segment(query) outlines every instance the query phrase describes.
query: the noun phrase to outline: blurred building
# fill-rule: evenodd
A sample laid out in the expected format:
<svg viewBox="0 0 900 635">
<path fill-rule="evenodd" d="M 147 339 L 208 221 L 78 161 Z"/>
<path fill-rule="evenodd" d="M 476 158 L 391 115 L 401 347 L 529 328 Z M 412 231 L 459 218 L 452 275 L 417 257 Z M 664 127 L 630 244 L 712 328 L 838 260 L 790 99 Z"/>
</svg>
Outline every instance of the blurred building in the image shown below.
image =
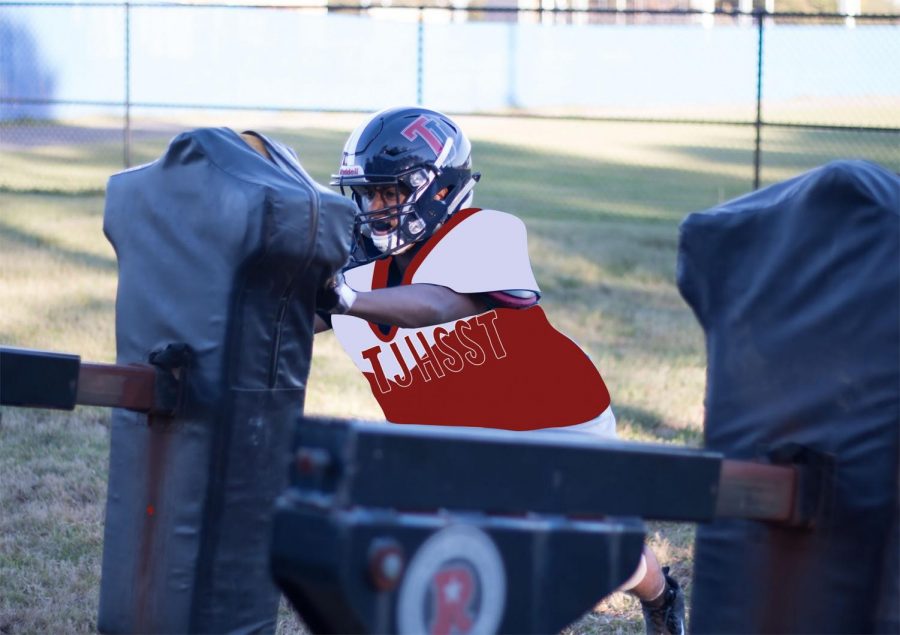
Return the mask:
<svg viewBox="0 0 900 635">
<path fill-rule="evenodd" d="M 491 21 L 556 24 L 605 23 L 641 23 L 666 21 L 659 16 L 647 16 L 632 12 L 651 11 L 698 11 L 706 14 L 692 17 L 712 26 L 712 14 L 717 11 L 748 13 L 762 10 L 766 12 L 837 13 L 848 16 L 848 21 L 861 14 L 900 14 L 900 0 L 418 0 L 287 0 L 295 6 L 321 6 L 333 11 L 365 13 L 374 17 L 381 15 L 397 21 L 406 12 L 410 20 L 424 19 L 429 22 Z M 684 17 L 673 17 L 672 21 L 684 21 Z"/>
</svg>

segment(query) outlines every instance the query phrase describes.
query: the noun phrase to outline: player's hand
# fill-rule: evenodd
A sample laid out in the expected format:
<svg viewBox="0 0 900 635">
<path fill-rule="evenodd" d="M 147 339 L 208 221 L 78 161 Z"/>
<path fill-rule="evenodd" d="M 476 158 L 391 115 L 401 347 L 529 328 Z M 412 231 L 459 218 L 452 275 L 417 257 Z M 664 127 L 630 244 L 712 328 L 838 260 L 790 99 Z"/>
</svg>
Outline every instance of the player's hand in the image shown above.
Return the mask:
<svg viewBox="0 0 900 635">
<path fill-rule="evenodd" d="M 357 292 L 350 287 L 346 282 L 342 272 L 339 272 L 327 281 L 317 294 L 316 301 L 317 307 L 333 314 L 344 314 L 348 312 L 357 298 Z"/>
</svg>

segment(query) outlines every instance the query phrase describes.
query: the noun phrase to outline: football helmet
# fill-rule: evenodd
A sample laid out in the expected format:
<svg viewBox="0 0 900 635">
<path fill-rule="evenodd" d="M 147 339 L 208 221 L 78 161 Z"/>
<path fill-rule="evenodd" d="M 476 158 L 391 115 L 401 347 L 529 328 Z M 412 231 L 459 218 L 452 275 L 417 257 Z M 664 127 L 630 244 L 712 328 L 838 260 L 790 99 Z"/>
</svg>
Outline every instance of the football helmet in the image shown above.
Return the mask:
<svg viewBox="0 0 900 635">
<path fill-rule="evenodd" d="M 355 226 L 356 247 L 351 255 L 350 266 L 357 266 L 388 255 L 401 253 L 430 237 L 450 215 L 471 204 L 472 190 L 481 176 L 471 170 L 471 144 L 458 125 L 441 113 L 423 108 L 406 107 L 383 110 L 372 115 L 353 132 L 346 143 L 338 172 L 332 175 L 330 184 L 341 188 L 343 194 L 351 196 L 359 208 Z"/>
</svg>

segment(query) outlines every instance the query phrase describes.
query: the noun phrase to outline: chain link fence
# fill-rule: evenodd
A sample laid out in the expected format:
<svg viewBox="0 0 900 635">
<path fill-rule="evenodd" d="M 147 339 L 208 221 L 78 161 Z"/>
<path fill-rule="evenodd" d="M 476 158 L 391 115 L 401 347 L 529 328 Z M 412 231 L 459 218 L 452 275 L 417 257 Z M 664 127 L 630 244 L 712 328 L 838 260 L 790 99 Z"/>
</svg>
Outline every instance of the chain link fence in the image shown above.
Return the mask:
<svg viewBox="0 0 900 635">
<path fill-rule="evenodd" d="M 110 173 L 158 156 L 174 133 L 202 124 L 257 129 L 293 143 L 313 176 L 324 181 L 337 162 L 344 139 L 366 112 L 393 105 L 418 103 L 456 115 L 473 138 L 478 165 L 489 177 L 479 189 L 481 205 L 500 200 L 504 208 L 562 206 L 574 215 L 600 213 L 674 218 L 837 158 L 865 158 L 900 171 L 900 15 L 791 14 L 593 9 L 526 10 L 504 7 L 457 9 L 394 6 L 374 8 L 115 3 L 0 3 L 0 193 L 101 193 Z"/>
</svg>

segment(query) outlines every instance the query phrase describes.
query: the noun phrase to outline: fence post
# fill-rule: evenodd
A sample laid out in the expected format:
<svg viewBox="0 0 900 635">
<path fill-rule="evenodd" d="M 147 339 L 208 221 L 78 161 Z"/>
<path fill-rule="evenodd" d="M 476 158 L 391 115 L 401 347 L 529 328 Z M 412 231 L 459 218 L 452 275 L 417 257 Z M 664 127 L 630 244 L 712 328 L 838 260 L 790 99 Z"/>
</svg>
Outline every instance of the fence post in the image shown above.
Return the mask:
<svg viewBox="0 0 900 635">
<path fill-rule="evenodd" d="M 416 98 L 418 107 L 423 105 L 423 83 L 424 51 L 424 6 L 420 5 L 418 9 L 417 40 L 417 66 L 416 89 Z"/>
<path fill-rule="evenodd" d="M 517 95 L 517 78 L 518 42 L 518 31 L 520 27 L 519 16 L 520 9 L 516 14 L 516 20 L 509 23 L 509 33 L 507 53 L 507 107 L 515 109 L 519 107 Z"/>
<path fill-rule="evenodd" d="M 764 17 L 766 14 L 766 10 L 758 10 L 754 12 L 757 20 L 758 38 L 757 61 L 756 117 L 755 122 L 754 178 L 753 190 L 759 189 L 760 183 L 761 159 L 761 141 L 762 119 L 761 107 L 762 103 L 762 83 L 763 61 L 764 27 Z"/>
<path fill-rule="evenodd" d="M 130 97 L 130 22 L 131 14 L 130 0 L 126 0 L 124 4 L 125 15 L 124 24 L 124 104 L 123 155 L 124 166 L 127 168 L 131 167 L 131 114 L 130 110 L 131 106 Z"/>
</svg>

